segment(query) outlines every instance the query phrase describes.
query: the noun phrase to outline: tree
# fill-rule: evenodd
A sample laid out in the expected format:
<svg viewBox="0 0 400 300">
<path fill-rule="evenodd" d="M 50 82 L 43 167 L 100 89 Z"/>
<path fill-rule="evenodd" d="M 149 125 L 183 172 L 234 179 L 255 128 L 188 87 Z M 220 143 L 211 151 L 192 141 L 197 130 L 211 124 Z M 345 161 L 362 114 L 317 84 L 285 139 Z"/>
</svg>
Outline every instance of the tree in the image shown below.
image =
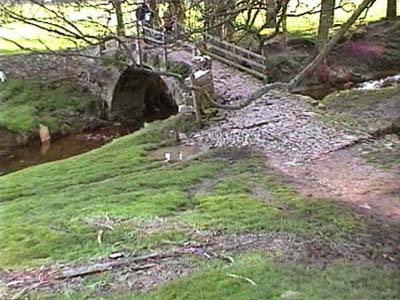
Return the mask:
<svg viewBox="0 0 400 300">
<path fill-rule="evenodd" d="M 335 0 L 321 0 L 321 9 L 319 22 L 318 35 L 318 36 L 321 48 L 327 42 L 329 35 L 329 31 L 333 26 L 334 20 Z"/>
<path fill-rule="evenodd" d="M 397 14 L 397 0 L 387 0 L 387 8 L 386 17 L 388 20 L 392 20 L 396 18 Z"/>
<path fill-rule="evenodd" d="M 123 11 L 121 5 L 121 1 L 119 0 L 111 0 L 111 3 L 114 9 L 117 21 L 117 34 L 120 36 L 125 36 L 125 25 L 123 15 Z"/>
</svg>

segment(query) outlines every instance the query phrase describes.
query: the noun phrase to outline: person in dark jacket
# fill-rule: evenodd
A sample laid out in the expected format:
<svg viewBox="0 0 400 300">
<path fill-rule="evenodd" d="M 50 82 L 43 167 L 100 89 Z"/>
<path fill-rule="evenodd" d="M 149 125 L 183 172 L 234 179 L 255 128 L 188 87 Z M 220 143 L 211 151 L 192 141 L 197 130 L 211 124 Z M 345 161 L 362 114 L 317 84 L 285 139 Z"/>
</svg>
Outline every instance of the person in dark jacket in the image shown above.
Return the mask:
<svg viewBox="0 0 400 300">
<path fill-rule="evenodd" d="M 150 12 L 151 14 L 151 11 L 147 4 L 146 3 L 142 3 L 141 6 L 138 7 L 135 12 L 136 16 L 136 20 L 141 22 L 146 21 L 146 15 L 147 17 Z"/>
</svg>

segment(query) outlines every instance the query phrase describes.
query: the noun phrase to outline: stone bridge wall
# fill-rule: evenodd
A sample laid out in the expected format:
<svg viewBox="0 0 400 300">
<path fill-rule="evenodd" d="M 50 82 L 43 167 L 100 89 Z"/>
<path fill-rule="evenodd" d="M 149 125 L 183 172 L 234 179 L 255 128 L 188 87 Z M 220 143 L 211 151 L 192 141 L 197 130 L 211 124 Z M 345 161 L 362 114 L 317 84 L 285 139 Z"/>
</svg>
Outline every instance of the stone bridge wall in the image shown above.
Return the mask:
<svg viewBox="0 0 400 300">
<path fill-rule="evenodd" d="M 100 59 L 94 59 L 82 56 L 72 55 L 66 51 L 66 53 L 50 54 L 25 54 L 10 56 L 0 56 L 0 68 L 6 75 L 8 79 L 31 80 L 39 80 L 42 82 L 50 84 L 58 82 L 68 82 L 77 83 L 88 88 L 94 94 L 98 96 L 105 102 L 111 105 L 109 91 L 119 78 L 121 71 L 116 68 L 103 65 Z M 95 56 L 99 53 L 95 50 L 87 50 L 82 54 Z"/>
</svg>

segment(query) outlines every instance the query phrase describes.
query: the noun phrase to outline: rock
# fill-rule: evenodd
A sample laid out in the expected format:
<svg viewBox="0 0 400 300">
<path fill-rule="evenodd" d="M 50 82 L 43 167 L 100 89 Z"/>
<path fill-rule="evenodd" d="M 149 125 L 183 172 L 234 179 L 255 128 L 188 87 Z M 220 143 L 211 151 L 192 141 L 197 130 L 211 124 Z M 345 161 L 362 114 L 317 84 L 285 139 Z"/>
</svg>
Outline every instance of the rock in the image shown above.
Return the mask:
<svg viewBox="0 0 400 300">
<path fill-rule="evenodd" d="M 370 205 L 366 203 L 365 204 L 359 205 L 359 208 L 367 210 L 371 210 L 372 209 Z"/>
<path fill-rule="evenodd" d="M 5 73 L 1 70 L 0 71 L 0 82 L 3 83 L 7 81 L 7 77 Z"/>
<path fill-rule="evenodd" d="M 60 129 L 60 132 L 62 136 L 68 135 L 71 131 L 71 127 L 67 124 L 63 124 Z"/>
<path fill-rule="evenodd" d="M 16 139 L 18 144 L 24 145 L 28 144 L 28 143 L 30 139 L 30 138 L 29 134 L 25 133 L 22 134 L 17 136 Z"/>
<path fill-rule="evenodd" d="M 47 126 L 40 124 L 39 127 L 39 135 L 41 143 L 47 142 L 47 141 L 51 140 L 51 137 L 49 129 Z"/>
<path fill-rule="evenodd" d="M 188 139 L 188 136 L 184 133 L 178 133 L 178 136 L 180 141 L 184 141 Z"/>
<path fill-rule="evenodd" d="M 181 113 L 192 113 L 194 112 L 194 108 L 191 106 L 185 105 L 181 105 L 178 107 L 178 111 Z"/>
<path fill-rule="evenodd" d="M 114 252 L 116 253 L 111 253 L 109 256 L 110 259 L 116 259 L 121 258 L 125 256 L 124 253 L 120 252 Z"/>
<path fill-rule="evenodd" d="M 288 290 L 289 291 L 286 291 L 282 294 L 280 298 L 283 299 L 299 299 L 301 295 L 301 293 L 300 292 Z"/>
</svg>

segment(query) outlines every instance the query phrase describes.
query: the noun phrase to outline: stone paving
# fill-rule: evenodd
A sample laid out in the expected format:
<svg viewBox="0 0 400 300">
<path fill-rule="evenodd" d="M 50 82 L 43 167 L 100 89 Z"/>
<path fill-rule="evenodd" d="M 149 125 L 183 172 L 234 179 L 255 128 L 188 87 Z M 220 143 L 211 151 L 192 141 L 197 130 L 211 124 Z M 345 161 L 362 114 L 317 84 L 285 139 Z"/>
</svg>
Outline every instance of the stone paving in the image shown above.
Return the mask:
<svg viewBox="0 0 400 300">
<path fill-rule="evenodd" d="M 244 109 L 235 111 L 224 111 L 216 118 L 212 119 L 210 127 L 192 135 L 190 142 L 197 144 L 206 144 L 212 147 L 232 146 L 239 147 L 246 147 L 250 146 L 262 151 L 268 155 L 278 156 L 289 164 L 294 164 L 309 160 L 344 147 L 356 141 L 359 137 L 348 135 L 342 131 L 324 124 L 319 118 L 319 114 L 304 100 L 304 96 L 295 95 L 282 91 L 276 90 L 268 93 Z M 263 83 L 250 76 L 232 69 L 219 63 L 213 62 L 213 75 L 218 98 L 224 104 L 236 105 L 246 98 Z"/>
</svg>

